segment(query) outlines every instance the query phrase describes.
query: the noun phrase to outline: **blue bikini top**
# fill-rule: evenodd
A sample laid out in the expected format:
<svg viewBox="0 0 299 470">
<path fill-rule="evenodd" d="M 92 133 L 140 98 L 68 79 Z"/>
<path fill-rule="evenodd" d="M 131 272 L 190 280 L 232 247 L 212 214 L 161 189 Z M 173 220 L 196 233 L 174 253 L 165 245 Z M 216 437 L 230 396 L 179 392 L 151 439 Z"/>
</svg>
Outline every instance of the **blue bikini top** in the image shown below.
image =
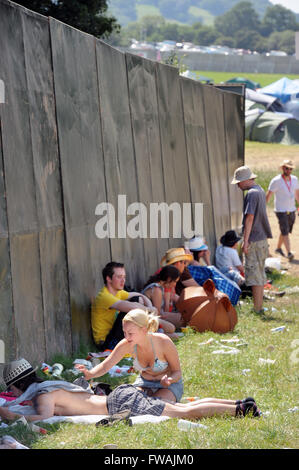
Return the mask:
<svg viewBox="0 0 299 470">
<path fill-rule="evenodd" d="M 149 367 L 144 367 L 139 363 L 137 353 L 137 345 L 135 344 L 134 348 L 134 352 L 136 356 L 134 359 L 133 363 L 133 367 L 140 372 L 148 370 L 152 370 L 154 372 L 161 372 L 165 371 L 168 367 L 169 366 L 168 362 L 159 360 L 156 355 L 153 343 L 151 336 L 150 339 L 154 355 L 154 363 L 153 367 L 147 366 Z"/>
</svg>

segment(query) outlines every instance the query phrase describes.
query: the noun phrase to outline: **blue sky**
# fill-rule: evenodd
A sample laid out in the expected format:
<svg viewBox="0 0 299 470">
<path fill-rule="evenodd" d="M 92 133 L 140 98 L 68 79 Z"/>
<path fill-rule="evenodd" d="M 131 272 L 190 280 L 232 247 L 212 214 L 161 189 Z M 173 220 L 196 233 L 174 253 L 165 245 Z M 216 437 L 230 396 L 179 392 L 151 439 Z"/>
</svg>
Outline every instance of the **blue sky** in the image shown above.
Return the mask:
<svg viewBox="0 0 299 470">
<path fill-rule="evenodd" d="M 276 4 L 280 4 L 285 7 L 291 10 L 296 13 L 299 13 L 299 1 L 297 0 L 269 0 L 271 3 Z"/>
</svg>

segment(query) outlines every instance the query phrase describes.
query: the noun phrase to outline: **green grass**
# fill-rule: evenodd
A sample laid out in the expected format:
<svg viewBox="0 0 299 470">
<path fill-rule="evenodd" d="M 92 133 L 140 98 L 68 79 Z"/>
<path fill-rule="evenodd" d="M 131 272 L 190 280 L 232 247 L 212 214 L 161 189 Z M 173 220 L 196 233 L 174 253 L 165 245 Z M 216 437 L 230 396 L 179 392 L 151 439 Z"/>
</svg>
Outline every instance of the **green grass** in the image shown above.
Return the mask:
<svg viewBox="0 0 299 470">
<path fill-rule="evenodd" d="M 93 425 L 76 425 L 68 423 L 62 423 L 54 425 L 43 425 L 49 432 L 43 437 L 26 431 L 22 425 L 13 428 L 12 434 L 21 442 L 35 449 L 88 448 L 102 448 L 105 444 L 114 443 L 124 449 L 145 449 L 252 448 L 262 449 L 289 448 L 298 448 L 298 413 L 291 413 L 287 410 L 299 405 L 299 373 L 298 369 L 299 353 L 294 345 L 294 340 L 299 339 L 299 318 L 298 314 L 299 294 L 290 294 L 273 302 L 264 302 L 267 309 L 265 317 L 260 317 L 252 313 L 252 300 L 243 301 L 241 306 L 237 307 L 238 315 L 238 323 L 234 331 L 223 336 L 210 332 L 196 333 L 191 330 L 176 343 L 181 362 L 185 386 L 185 396 L 215 397 L 233 399 L 254 396 L 262 411 L 270 414 L 259 419 L 224 417 L 209 418 L 201 421 L 207 426 L 206 430 L 198 429 L 185 434 L 177 428 L 177 419 L 171 419 L 158 425 L 146 424 L 129 427 L 122 422 L 110 428 L 97 428 Z M 223 338 L 227 339 L 236 336 L 247 343 L 247 347 L 241 349 L 238 355 L 215 355 L 211 352 L 222 347 L 215 342 Z M 298 279 L 278 273 L 271 274 L 274 284 L 281 287 L 297 285 Z M 126 380 L 112 379 L 107 375 L 97 380 L 109 382 L 114 386 Z M 275 365 L 259 365 L 258 358 L 275 359 Z M 287 331 L 271 334 L 271 329 L 286 324 Z M 68 367 L 71 360 L 60 356 L 55 356 Z M 209 345 L 199 345 L 211 337 L 215 340 Z M 245 369 L 251 369 L 247 376 L 241 372 Z M 135 376 L 129 376 L 127 381 L 132 382 Z M 0 435 L 7 434 L 7 430 L 0 430 Z"/>
<path fill-rule="evenodd" d="M 249 79 L 255 82 L 258 82 L 262 88 L 284 77 L 288 77 L 290 79 L 298 79 L 298 75 L 290 74 L 261 74 L 255 73 L 233 72 L 221 72 L 209 71 L 205 70 L 203 71 L 195 71 L 200 75 L 208 76 L 210 78 L 214 80 L 214 84 L 219 84 L 224 82 L 230 79 L 238 76 Z"/>
</svg>

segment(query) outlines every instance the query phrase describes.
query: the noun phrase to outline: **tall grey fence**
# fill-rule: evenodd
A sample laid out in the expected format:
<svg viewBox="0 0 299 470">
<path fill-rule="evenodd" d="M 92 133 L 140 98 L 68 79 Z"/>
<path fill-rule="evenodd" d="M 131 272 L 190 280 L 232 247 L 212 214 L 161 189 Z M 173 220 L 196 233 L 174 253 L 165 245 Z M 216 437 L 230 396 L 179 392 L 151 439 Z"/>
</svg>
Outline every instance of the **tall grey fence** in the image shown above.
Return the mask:
<svg viewBox="0 0 299 470">
<path fill-rule="evenodd" d="M 38 15 L 7 0 L 0 0 L 0 76 L 5 88 L 5 101 L 0 106 L 0 336 L 2 357 L 0 363 L 22 355 L 35 363 L 49 359 L 56 353 L 71 354 L 83 344 L 91 344 L 90 305 L 102 285 L 101 270 L 109 260 L 125 262 L 128 285 L 139 290 L 147 278 L 157 270 L 162 256 L 168 248 L 183 245 L 184 237 L 170 232 L 169 237 L 151 236 L 145 218 L 139 220 L 144 235 L 126 236 L 127 227 L 135 214 L 132 208 L 136 202 L 148 211 L 151 203 L 183 206 L 186 202 L 193 207 L 193 223 L 195 203 L 203 203 L 203 222 L 204 234 L 213 254 L 220 237 L 227 229 L 239 227 L 242 208 L 242 193 L 229 184 L 234 168 L 244 163 L 243 96 L 222 91 L 179 76 L 177 69 L 113 49 L 103 42 L 53 19 Z M 110 230 L 110 237 L 100 238 L 96 231 L 97 223 L 105 221 Z M 125 210 L 126 219 L 119 223 L 119 210 Z"/>
<path fill-rule="evenodd" d="M 228 55 L 217 53 L 203 53 L 195 51 L 183 51 L 179 49 L 174 51 L 180 62 L 190 70 L 227 72 L 236 74 L 245 73 L 259 73 L 282 74 L 299 74 L 299 60 L 294 56 L 266 56 L 265 54 L 239 55 Z M 134 53 L 149 59 L 156 60 L 158 54 L 160 59 L 165 60 L 169 57 L 170 52 L 163 51 L 158 53 L 154 50 L 150 50 L 134 49 Z"/>
</svg>

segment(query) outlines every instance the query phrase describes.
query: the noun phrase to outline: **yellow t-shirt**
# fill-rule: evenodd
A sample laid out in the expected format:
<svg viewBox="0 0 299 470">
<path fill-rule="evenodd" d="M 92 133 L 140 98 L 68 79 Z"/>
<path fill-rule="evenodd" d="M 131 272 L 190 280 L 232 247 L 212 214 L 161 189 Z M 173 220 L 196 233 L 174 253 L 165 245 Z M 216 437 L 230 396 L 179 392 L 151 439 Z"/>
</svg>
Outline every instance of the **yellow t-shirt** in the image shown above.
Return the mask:
<svg viewBox="0 0 299 470">
<path fill-rule="evenodd" d="M 99 292 L 92 306 L 91 313 L 91 321 L 93 336 L 96 343 L 100 342 L 105 340 L 113 325 L 116 317 L 116 312 L 119 312 L 115 309 L 110 309 L 111 305 L 121 300 L 127 300 L 129 296 L 129 293 L 123 290 L 118 291 L 116 295 L 110 293 L 105 285 Z"/>
</svg>

